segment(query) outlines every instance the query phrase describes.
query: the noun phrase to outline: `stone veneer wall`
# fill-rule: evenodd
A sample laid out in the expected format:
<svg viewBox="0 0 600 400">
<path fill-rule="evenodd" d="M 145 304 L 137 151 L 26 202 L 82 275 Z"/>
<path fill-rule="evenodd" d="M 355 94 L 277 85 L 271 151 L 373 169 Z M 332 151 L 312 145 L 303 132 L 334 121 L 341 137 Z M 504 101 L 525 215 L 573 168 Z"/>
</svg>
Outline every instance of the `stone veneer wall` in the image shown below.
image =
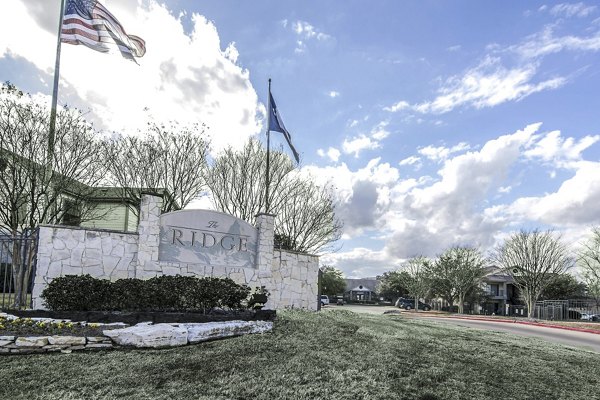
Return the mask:
<svg viewBox="0 0 600 400">
<path fill-rule="evenodd" d="M 48 283 L 56 277 L 68 275 L 82 275 L 89 274 L 98 278 L 114 280 L 135 277 L 138 252 L 138 234 L 68 227 L 50 226 L 40 226 L 38 240 L 38 246 L 36 272 L 32 294 L 34 309 L 43 309 L 42 300 L 39 296 Z"/>
<path fill-rule="evenodd" d="M 39 296 L 48 283 L 56 277 L 72 274 L 89 274 L 95 277 L 113 280 L 124 278 L 137 278 L 146 279 L 161 275 L 167 275 L 228 277 L 240 284 L 245 284 L 253 288 L 263 286 L 271 293 L 265 309 L 300 308 L 316 311 L 318 302 L 318 256 L 302 254 L 274 249 L 274 214 L 258 214 L 257 225 L 259 232 L 256 268 L 224 267 L 159 261 L 159 226 L 161 197 L 145 195 L 142 199 L 140 213 L 140 220 L 137 234 L 51 226 L 40 226 L 38 253 L 38 261 L 33 291 L 34 309 L 44 308 Z"/>
</svg>

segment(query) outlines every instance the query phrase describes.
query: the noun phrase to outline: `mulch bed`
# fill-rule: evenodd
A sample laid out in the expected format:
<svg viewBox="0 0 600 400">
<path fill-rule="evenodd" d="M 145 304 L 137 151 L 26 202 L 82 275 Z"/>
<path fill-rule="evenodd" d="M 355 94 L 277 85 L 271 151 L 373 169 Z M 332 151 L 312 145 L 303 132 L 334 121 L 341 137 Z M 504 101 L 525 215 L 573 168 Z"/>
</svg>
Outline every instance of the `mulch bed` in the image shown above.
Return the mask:
<svg viewBox="0 0 600 400">
<path fill-rule="evenodd" d="M 5 312 L 19 317 L 18 322 L 4 321 L 0 328 L 0 336 L 50 336 L 55 335 L 78 336 L 103 336 L 102 330 L 121 328 L 123 326 L 99 325 L 119 322 L 129 325 L 134 325 L 141 322 L 164 323 L 194 323 L 217 322 L 236 320 L 253 321 L 259 320 L 270 321 L 274 320 L 277 312 L 273 310 L 259 310 L 227 311 L 219 310 L 209 314 L 189 312 L 138 312 L 68 311 L 22 310 L 6 310 Z M 49 318 L 57 320 L 70 320 L 72 323 L 41 323 L 30 318 Z M 84 325 L 77 322 L 88 322 Z"/>
<path fill-rule="evenodd" d="M 163 323 L 194 323 L 215 322 L 237 320 L 251 321 L 260 320 L 271 321 L 275 319 L 276 315 L 276 310 L 254 310 L 232 311 L 216 310 L 207 314 L 196 312 L 121 312 L 99 311 L 60 311 L 28 310 L 16 311 L 5 311 L 8 313 L 23 318 L 39 318 L 68 319 L 72 321 L 84 321 L 98 323 L 109 323 L 120 322 L 132 325 L 142 322 Z"/>
</svg>

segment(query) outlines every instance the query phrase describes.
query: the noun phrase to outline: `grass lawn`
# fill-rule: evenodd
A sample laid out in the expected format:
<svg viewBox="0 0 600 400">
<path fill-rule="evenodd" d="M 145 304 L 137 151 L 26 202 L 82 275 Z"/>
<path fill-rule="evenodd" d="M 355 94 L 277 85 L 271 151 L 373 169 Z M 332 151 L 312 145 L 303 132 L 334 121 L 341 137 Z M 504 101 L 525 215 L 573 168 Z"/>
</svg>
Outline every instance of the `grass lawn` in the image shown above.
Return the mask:
<svg viewBox="0 0 600 400">
<path fill-rule="evenodd" d="M 291 311 L 279 313 L 274 333 L 262 335 L 252 335 L 180 348 L 160 350 L 139 350 L 0 357 L 0 399 L 236 399 L 470 399 L 525 399 L 540 400 L 563 399 L 600 399 L 600 355 L 527 338 L 517 338 L 506 334 L 471 330 L 393 315 L 367 315 L 341 311 L 313 313 Z"/>
</svg>

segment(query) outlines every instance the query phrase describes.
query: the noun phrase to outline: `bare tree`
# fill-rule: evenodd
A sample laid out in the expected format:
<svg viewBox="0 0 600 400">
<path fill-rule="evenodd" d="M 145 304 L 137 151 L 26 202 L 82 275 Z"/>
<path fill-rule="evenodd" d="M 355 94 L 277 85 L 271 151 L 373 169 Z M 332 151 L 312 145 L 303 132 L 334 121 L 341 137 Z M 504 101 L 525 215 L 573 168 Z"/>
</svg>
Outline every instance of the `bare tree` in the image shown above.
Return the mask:
<svg viewBox="0 0 600 400">
<path fill-rule="evenodd" d="M 52 159 L 48 160 L 49 111 L 46 106 L 9 84 L 4 84 L 0 90 L 0 232 L 13 238 L 26 233 L 40 224 L 62 224 L 68 215 L 76 216 L 78 223 L 91 214 L 93 206 L 86 201 L 105 175 L 96 134 L 78 110 L 63 108 L 57 114 L 55 138 Z M 24 262 L 17 256 L 23 252 L 15 239 L 12 254 L 13 275 L 15 282 L 15 306 L 20 306 L 26 295 L 23 285 L 31 271 L 31 263 Z"/>
<path fill-rule="evenodd" d="M 316 185 L 312 180 L 297 173 L 293 163 L 285 153 L 273 150 L 270 154 L 269 192 L 269 212 L 275 213 L 275 236 L 283 247 L 295 251 L 316 253 L 325 249 L 340 237 L 342 225 L 335 215 L 334 197 L 330 188 Z M 265 211 L 266 161 L 266 151 L 258 140 L 250 139 L 241 151 L 227 149 L 217 157 L 211 167 L 207 168 L 206 183 L 210 190 L 215 208 L 252 223 L 258 213 Z"/>
<path fill-rule="evenodd" d="M 583 279 L 587 287 L 587 294 L 595 298 L 596 302 L 600 302 L 600 227 L 593 227 L 590 237 L 583 243 L 581 248 L 578 253 L 577 263 L 579 267 Z"/>
<path fill-rule="evenodd" d="M 139 136 L 120 136 L 105 143 L 106 162 L 110 172 L 110 182 L 123 190 L 123 198 L 132 200 L 139 205 L 142 194 L 148 192 L 162 195 L 166 189 L 168 196 L 163 197 L 162 213 L 183 208 L 200 195 L 205 186 L 203 172 L 207 165 L 206 158 L 209 145 L 204 136 L 204 125 L 195 124 L 181 127 L 175 122 L 167 125 L 150 122 L 146 131 Z"/>
<path fill-rule="evenodd" d="M 331 188 L 317 186 L 314 182 L 292 172 L 286 179 L 286 183 L 280 188 L 289 188 L 289 193 L 281 195 L 288 201 L 282 201 L 275 210 L 276 214 L 275 235 L 285 244 L 288 249 L 301 252 L 316 252 L 324 250 L 332 243 L 338 240 L 341 236 L 342 224 L 335 216 L 335 211 L 334 195 Z"/>
<path fill-rule="evenodd" d="M 431 271 L 432 279 L 432 289 L 435 291 L 452 306 L 454 298 L 458 301 L 458 312 L 463 314 L 465 298 L 480 284 L 480 281 L 484 274 L 484 260 L 479 250 L 472 247 L 467 247 L 455 246 L 448 249 L 441 254 L 435 262 Z"/>
<path fill-rule="evenodd" d="M 265 197 L 266 175 L 266 153 L 258 139 L 250 139 L 241 151 L 237 151 L 231 148 L 224 150 L 213 162 L 206 175 L 206 182 L 212 194 L 213 203 L 218 210 L 228 213 L 252 223 L 257 213 L 267 211 Z M 270 211 L 278 209 L 285 200 L 285 194 L 294 189 L 293 187 L 285 186 L 291 184 L 284 179 L 294 170 L 294 164 L 284 153 L 277 151 L 270 151 L 270 170 L 269 177 L 270 184 L 269 197 Z"/>
<path fill-rule="evenodd" d="M 409 259 L 402 267 L 402 270 L 406 272 L 409 276 L 405 283 L 408 290 L 415 300 L 415 311 L 418 311 L 419 299 L 427 295 L 431 287 L 430 272 L 432 264 L 431 260 L 423 256 L 418 256 Z"/>
<path fill-rule="evenodd" d="M 520 232 L 512 234 L 504 243 L 497 248 L 493 255 L 494 261 L 514 279 L 515 284 L 520 290 L 528 308 L 529 318 L 533 318 L 536 302 L 542 292 L 553 280 L 556 276 L 567 271 L 572 264 L 572 260 L 569 256 L 566 246 L 560 241 L 560 237 L 555 237 L 552 231 L 542 232 L 536 229 L 532 231 L 521 230 Z"/>
</svg>

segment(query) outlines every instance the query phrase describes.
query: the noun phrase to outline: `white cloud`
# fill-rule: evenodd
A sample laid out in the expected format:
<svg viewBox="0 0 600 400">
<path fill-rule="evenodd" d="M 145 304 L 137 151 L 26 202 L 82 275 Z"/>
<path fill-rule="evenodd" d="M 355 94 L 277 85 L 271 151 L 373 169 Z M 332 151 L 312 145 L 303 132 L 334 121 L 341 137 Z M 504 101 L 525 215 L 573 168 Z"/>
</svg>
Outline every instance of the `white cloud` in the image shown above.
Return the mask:
<svg viewBox="0 0 600 400">
<path fill-rule="evenodd" d="M 540 6 L 540 11 L 544 11 L 548 10 L 552 15 L 556 16 L 575 17 L 585 17 L 596 11 L 597 7 L 595 6 L 588 6 L 581 2 L 577 3 L 564 3 L 558 4 L 549 9 L 546 6 L 543 10 Z"/>
<path fill-rule="evenodd" d="M 532 63 L 513 68 L 506 68 L 500 64 L 500 58 L 487 56 L 478 66 L 467 71 L 462 75 L 450 77 L 439 90 L 439 95 L 433 100 L 418 104 L 412 107 L 418 112 L 439 114 L 448 112 L 459 106 L 471 106 L 475 108 L 482 108 L 495 106 L 508 101 L 520 100 L 534 93 L 550 89 L 555 89 L 565 84 L 568 79 L 561 77 L 557 77 L 538 82 L 532 82 L 537 72 L 537 66 Z"/>
<path fill-rule="evenodd" d="M 380 141 L 386 138 L 390 135 L 390 132 L 386 129 L 389 124 L 389 121 L 382 121 L 371 130 L 371 137 L 376 140 Z"/>
<path fill-rule="evenodd" d="M 540 140 L 536 142 L 535 146 L 528 150 L 524 153 L 526 157 L 535 158 L 539 158 L 545 161 L 555 161 L 559 167 L 563 162 L 577 160 L 581 159 L 581 153 L 588 148 L 600 140 L 600 135 L 590 136 L 589 135 L 577 140 L 571 137 L 562 139 L 560 131 L 551 131 L 543 136 Z"/>
<path fill-rule="evenodd" d="M 298 39 L 296 41 L 296 46 L 294 50 L 297 53 L 304 53 L 307 48 L 307 42 L 314 40 L 318 42 L 326 42 L 334 39 L 329 35 L 320 31 L 315 27 L 309 23 L 305 21 L 298 20 L 290 24 L 288 20 L 283 20 L 282 24 L 284 28 L 290 28 L 294 32 Z"/>
<path fill-rule="evenodd" d="M 512 165 L 519 160 L 522 151 L 529 146 L 534 134 L 539 128 L 541 124 L 533 124 L 515 133 L 501 136 L 484 144 L 481 150 L 469 152 L 447 159 L 439 171 L 436 179 L 426 178 L 419 185 L 409 186 L 400 191 L 400 183 L 393 188 L 391 195 L 392 201 L 387 212 L 382 218 L 386 221 L 384 228 L 391 232 L 385 249 L 398 258 L 405 258 L 420 254 L 432 256 L 449 246 L 455 244 L 471 244 L 486 247 L 493 243 L 496 232 L 503 227 L 504 220 L 488 218 L 477 210 L 495 190 L 503 184 Z"/>
<path fill-rule="evenodd" d="M 508 47 L 507 51 L 516 53 L 526 60 L 538 59 L 547 55 L 565 51 L 595 52 L 600 50 L 600 33 L 598 32 L 586 37 L 580 37 L 571 35 L 567 36 L 555 37 L 552 25 L 539 32 L 528 37 L 521 43 Z"/>
<path fill-rule="evenodd" d="M 301 40 L 297 40 L 296 43 L 296 47 L 294 50 L 294 52 L 300 54 L 300 53 L 304 53 L 306 51 L 306 47 L 305 43 Z"/>
<path fill-rule="evenodd" d="M 386 242 L 381 250 L 368 250 L 362 246 L 326 256 L 326 260 L 344 270 L 347 274 L 359 276 L 376 275 L 397 265 L 404 259 L 416 255 L 434 256 L 449 246 L 459 244 L 479 245 L 484 251 L 490 249 L 510 230 L 533 224 L 546 224 L 568 232 L 571 237 L 581 236 L 588 224 L 600 223 L 600 162 L 582 161 L 583 151 L 598 140 L 590 136 L 577 140 L 569 137 L 563 138 L 554 131 L 540 133 L 541 123 L 535 123 L 513 133 L 502 135 L 483 144 L 479 150 L 470 150 L 464 142 L 449 148 L 442 147 L 430 154 L 437 160 L 442 160 L 442 165 L 435 176 L 424 175 L 417 178 L 401 178 L 400 171 L 377 158 L 370 160 L 364 168 L 351 171 L 345 163 L 333 167 L 321 168 L 313 166 L 305 167 L 312 175 L 335 182 L 339 199 L 338 215 L 346 222 L 344 240 L 356 239 L 367 232 L 379 232 L 376 239 Z M 518 198 L 518 181 L 512 181 L 510 172 L 522 163 L 545 166 L 542 148 L 557 159 L 563 159 L 573 176 L 564 181 L 555 192 L 538 196 Z M 420 157 L 413 156 L 400 161 L 400 165 L 417 165 Z M 493 204 L 492 201 L 509 201 L 505 204 Z"/>
<path fill-rule="evenodd" d="M 380 142 L 389 136 L 390 132 L 386 129 L 389 124 L 389 121 L 381 121 L 371 129 L 369 135 L 361 134 L 350 139 L 346 138 L 342 144 L 342 150 L 347 154 L 354 154 L 355 157 L 359 157 L 360 152 L 364 150 L 373 150 L 381 147 Z M 354 122 L 359 123 L 356 121 L 352 121 L 351 125 L 354 126 Z"/>
<path fill-rule="evenodd" d="M 332 161 L 337 162 L 338 162 L 341 153 L 338 149 L 330 147 L 328 150 L 327 155 Z"/>
<path fill-rule="evenodd" d="M 331 36 L 317 30 L 314 26 L 307 22 L 299 20 L 292 24 L 292 29 L 297 35 L 302 37 L 306 39 L 315 39 L 319 41 L 328 40 Z"/>
<path fill-rule="evenodd" d="M 461 45 L 453 45 L 455 46 L 451 46 L 446 49 L 447 51 L 452 52 L 456 52 L 460 50 L 461 50 Z"/>
<path fill-rule="evenodd" d="M 355 278 L 374 277 L 381 274 L 386 271 L 396 269 L 404 260 L 392 257 L 384 250 L 380 251 L 372 250 L 367 248 L 359 247 L 347 251 L 343 251 L 324 255 L 320 257 L 320 261 L 321 265 L 331 265 L 343 271 L 345 278 Z"/>
<path fill-rule="evenodd" d="M 561 184 L 557 191 L 542 196 L 519 198 L 509 205 L 495 209 L 493 215 L 504 215 L 507 219 L 526 220 L 539 222 L 556 226 L 567 227 L 578 225 L 596 224 L 600 222 L 600 162 L 593 162 L 582 161 L 577 163 L 575 174 Z"/>
<path fill-rule="evenodd" d="M 371 159 L 363 168 L 352 171 L 343 161 L 340 165 L 326 167 L 306 166 L 302 168 L 302 173 L 311 177 L 319 184 L 331 183 L 335 186 L 339 204 L 337 210 L 338 216 L 345 221 L 344 231 L 348 238 L 359 234 L 365 229 L 374 228 L 391 201 L 389 188 L 396 184 L 399 179 L 399 171 L 388 163 L 382 163 L 380 158 Z"/>
<path fill-rule="evenodd" d="M 430 145 L 419 149 L 418 153 L 426 157 L 431 160 L 439 162 L 447 159 L 449 155 L 466 150 L 470 149 L 470 146 L 466 142 L 462 142 L 450 148 L 444 147 L 443 146 L 437 147 Z"/>
<path fill-rule="evenodd" d="M 345 139 L 342 145 L 343 151 L 348 154 L 354 154 L 355 157 L 358 157 L 361 151 L 369 149 L 375 149 L 380 147 L 378 141 L 374 140 L 371 138 L 363 134 L 358 136 L 351 139 Z"/>
<path fill-rule="evenodd" d="M 479 64 L 459 74 L 447 78 L 440 86 L 434 99 L 412 104 L 404 99 L 390 106 L 384 107 L 384 111 L 393 112 L 411 110 L 426 114 L 441 114 L 449 112 L 458 107 L 472 107 L 478 109 L 495 106 L 510 101 L 519 101 L 535 93 L 559 88 L 568 83 L 569 77 L 559 76 L 539 79 L 543 58 L 548 55 L 564 51 L 595 52 L 600 50 L 600 31 L 587 36 L 566 36 L 556 37 L 552 26 L 547 26 L 540 32 L 527 37 L 521 42 L 512 46 L 502 47 L 496 44 L 488 45 L 486 48 L 489 52 Z M 576 15 L 575 8 L 569 8 L 564 5 L 556 9 L 565 13 L 570 12 Z M 506 66 L 509 58 L 516 56 L 519 61 L 510 66 Z M 590 10 L 577 6 L 578 13 L 592 12 Z"/>
<path fill-rule="evenodd" d="M 139 62 L 139 66 L 116 55 L 106 55 L 83 47 L 63 44 L 61 60 L 61 86 L 59 92 L 59 103 L 72 105 L 90 111 L 89 118 L 96 121 L 96 126 L 107 130 L 132 133 L 145 126 L 147 119 L 146 108 L 156 120 L 177 120 L 184 123 L 199 121 L 209 126 L 208 134 L 215 150 L 231 145 L 241 145 L 247 137 L 257 134 L 260 130 L 264 106 L 258 103 L 258 97 L 249 79 L 249 72 L 236 64 L 239 54 L 233 42 L 222 50 L 218 32 L 212 23 L 198 13 L 191 16 L 191 33 L 185 34 L 182 22 L 165 7 L 154 0 L 148 0 L 143 4 L 136 2 L 107 2 L 106 7 L 118 17 L 129 33 L 138 35 L 146 41 L 147 53 Z M 54 60 L 56 21 L 47 21 L 49 15 L 59 15 L 58 3 L 49 6 L 45 0 L 19 0 L 5 4 L 0 15 L 0 57 L 22 57 L 42 71 L 52 73 Z M 24 26 L 28 27 L 28 35 L 14 35 Z"/>
<path fill-rule="evenodd" d="M 326 153 L 323 149 L 318 149 L 317 154 L 321 157 L 327 157 L 332 161 L 337 163 L 341 155 L 341 153 L 338 149 L 331 147 L 330 146 Z"/>
<path fill-rule="evenodd" d="M 392 112 L 396 112 L 410 108 L 410 104 L 407 102 L 402 100 L 398 102 L 391 106 L 382 108 L 385 111 Z"/>
<path fill-rule="evenodd" d="M 416 156 L 411 156 L 409 157 L 404 159 L 399 162 L 399 165 L 403 166 L 406 165 L 413 165 L 418 168 L 421 164 L 421 158 Z"/>
</svg>

